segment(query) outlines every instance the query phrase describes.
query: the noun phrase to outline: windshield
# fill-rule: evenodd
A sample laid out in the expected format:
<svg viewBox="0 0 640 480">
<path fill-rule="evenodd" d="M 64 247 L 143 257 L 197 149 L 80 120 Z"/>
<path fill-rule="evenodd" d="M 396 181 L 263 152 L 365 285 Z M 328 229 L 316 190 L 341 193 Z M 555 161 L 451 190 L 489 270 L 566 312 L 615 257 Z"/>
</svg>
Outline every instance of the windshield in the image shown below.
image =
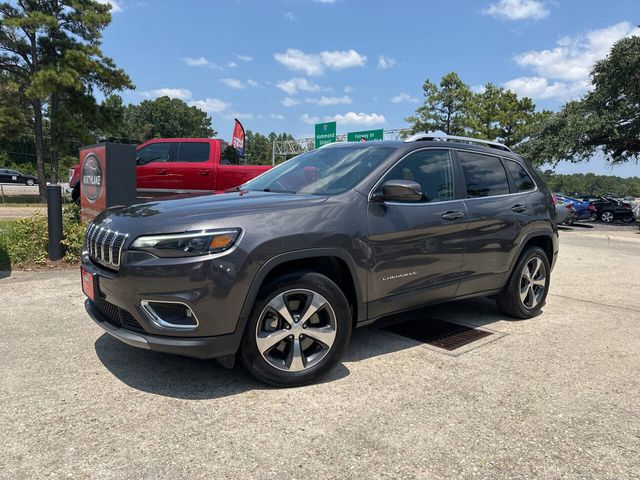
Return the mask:
<svg viewBox="0 0 640 480">
<path fill-rule="evenodd" d="M 251 190 L 320 195 L 333 195 L 342 193 L 354 187 L 386 159 L 396 148 L 388 146 L 352 147 L 345 146 L 338 148 L 333 147 L 317 149 L 300 155 L 283 163 L 241 186 L 242 190 Z"/>
</svg>

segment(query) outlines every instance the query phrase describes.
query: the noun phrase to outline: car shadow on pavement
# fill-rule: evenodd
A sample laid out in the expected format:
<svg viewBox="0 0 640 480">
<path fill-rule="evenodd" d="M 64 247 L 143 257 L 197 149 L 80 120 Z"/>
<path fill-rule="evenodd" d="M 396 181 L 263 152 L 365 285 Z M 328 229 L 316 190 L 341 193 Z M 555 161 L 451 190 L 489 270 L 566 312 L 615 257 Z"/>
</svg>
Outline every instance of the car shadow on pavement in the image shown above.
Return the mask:
<svg viewBox="0 0 640 480">
<path fill-rule="evenodd" d="M 192 400 L 213 399 L 239 394 L 251 390 L 263 390 L 272 388 L 254 379 L 237 361 L 233 369 L 224 368 L 214 360 L 202 360 L 135 348 L 122 343 L 105 333 L 97 339 L 94 346 L 98 357 L 105 367 L 118 379 L 129 386 L 138 390 L 169 397 Z M 326 376 L 321 379 L 319 383 L 334 381 L 349 375 L 349 371 L 344 365 L 340 364 Z"/>
<path fill-rule="evenodd" d="M 252 390 L 263 390 L 271 388 L 256 380 L 237 362 L 233 369 L 226 369 L 213 360 L 202 360 L 134 348 L 122 343 L 105 333 L 96 340 L 95 349 L 98 357 L 105 367 L 118 379 L 132 388 L 158 395 L 182 399 L 196 400 L 222 398 Z M 461 323 L 474 327 L 487 325 L 507 318 L 496 309 L 495 302 L 488 299 L 474 299 L 429 307 L 388 317 L 374 325 L 355 330 L 348 350 L 343 359 L 345 363 L 356 362 L 422 345 L 418 341 L 380 330 L 384 326 L 421 317 L 427 322 L 431 318 Z M 351 371 L 341 362 L 326 376 L 318 383 L 333 382 L 348 376 Z"/>
</svg>

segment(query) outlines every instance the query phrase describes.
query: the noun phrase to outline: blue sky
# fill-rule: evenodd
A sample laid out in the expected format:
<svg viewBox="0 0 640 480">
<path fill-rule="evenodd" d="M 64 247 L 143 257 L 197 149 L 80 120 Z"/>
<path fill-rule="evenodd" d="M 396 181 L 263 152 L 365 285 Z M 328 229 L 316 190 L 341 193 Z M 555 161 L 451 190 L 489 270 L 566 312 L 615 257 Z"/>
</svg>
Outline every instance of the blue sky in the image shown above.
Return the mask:
<svg viewBox="0 0 640 480">
<path fill-rule="evenodd" d="M 444 73 L 454 70 L 475 89 L 491 81 L 533 98 L 539 108 L 558 109 L 566 100 L 580 97 L 588 87 L 588 72 L 593 62 L 605 56 L 613 42 L 625 36 L 640 33 L 635 23 L 640 12 L 639 0 L 598 1 L 594 0 L 463 0 L 459 1 L 289 0 L 166 1 L 112 0 L 113 22 L 104 33 L 104 51 L 129 73 L 137 89 L 123 94 L 125 101 L 134 103 L 163 94 L 180 98 L 205 110 L 213 117 L 213 125 L 221 138 L 230 139 L 234 115 L 242 120 L 245 127 L 263 133 L 287 131 L 298 137 L 312 136 L 314 122 L 336 119 L 338 133 L 373 128 L 401 128 L 422 98 L 422 83 L 427 78 L 437 82 Z M 640 175 L 640 165 L 608 168 L 602 160 L 595 159 L 585 165 L 560 165 L 560 172 L 591 171 L 625 176 Z"/>
</svg>

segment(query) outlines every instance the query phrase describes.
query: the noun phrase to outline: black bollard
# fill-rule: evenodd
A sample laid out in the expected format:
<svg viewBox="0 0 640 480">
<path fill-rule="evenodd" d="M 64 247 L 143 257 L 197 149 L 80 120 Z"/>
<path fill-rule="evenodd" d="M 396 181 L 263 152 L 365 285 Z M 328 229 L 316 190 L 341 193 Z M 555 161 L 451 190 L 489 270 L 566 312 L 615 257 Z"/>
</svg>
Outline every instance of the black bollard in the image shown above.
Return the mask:
<svg viewBox="0 0 640 480">
<path fill-rule="evenodd" d="M 61 242 L 63 237 L 62 216 L 62 206 L 61 185 L 47 185 L 47 203 L 48 225 L 48 251 L 50 260 L 58 260 L 62 258 L 63 254 L 63 250 Z"/>
</svg>

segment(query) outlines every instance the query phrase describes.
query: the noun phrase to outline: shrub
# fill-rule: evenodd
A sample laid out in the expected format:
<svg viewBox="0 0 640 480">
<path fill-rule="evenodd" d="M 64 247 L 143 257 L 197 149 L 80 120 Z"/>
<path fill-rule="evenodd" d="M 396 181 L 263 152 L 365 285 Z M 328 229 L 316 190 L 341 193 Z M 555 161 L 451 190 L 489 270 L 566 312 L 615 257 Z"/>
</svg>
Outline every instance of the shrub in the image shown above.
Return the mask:
<svg viewBox="0 0 640 480">
<path fill-rule="evenodd" d="M 28 265 L 43 265 L 47 263 L 48 249 L 48 235 L 47 218 L 39 213 L 23 219 L 12 220 L 0 223 L 0 268 L 7 268 Z M 63 231 L 64 261 L 70 263 L 78 263 L 84 239 L 85 227 L 80 221 L 80 211 L 78 206 L 71 204 L 63 206 Z"/>
</svg>

